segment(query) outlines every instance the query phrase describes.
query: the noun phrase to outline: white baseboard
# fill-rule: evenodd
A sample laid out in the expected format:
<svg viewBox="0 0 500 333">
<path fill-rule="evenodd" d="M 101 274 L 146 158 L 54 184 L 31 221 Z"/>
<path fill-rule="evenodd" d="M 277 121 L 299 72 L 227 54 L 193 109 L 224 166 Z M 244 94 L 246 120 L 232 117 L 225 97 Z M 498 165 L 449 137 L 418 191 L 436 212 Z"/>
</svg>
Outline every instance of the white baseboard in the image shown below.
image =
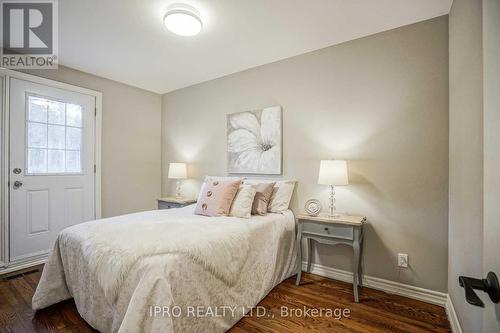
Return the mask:
<svg viewBox="0 0 500 333">
<path fill-rule="evenodd" d="M 47 262 L 47 258 L 43 258 L 19 264 L 11 264 L 11 266 L 4 268 L 0 268 L 0 276 L 2 275 L 11 273 L 17 271 L 26 269 L 35 266 L 42 264 L 44 264 Z"/>
<path fill-rule="evenodd" d="M 453 333 L 462 333 L 462 330 L 456 313 L 452 302 L 450 297 L 448 295 L 447 299 L 445 309 L 446 307 L 446 312 L 450 323 L 451 329 Z"/>
<path fill-rule="evenodd" d="M 417 287 L 379 278 L 363 275 L 363 285 L 367 287 L 387 292 L 388 293 L 395 294 L 445 307 L 446 307 L 448 295 L 444 293 Z M 329 278 L 351 283 L 353 278 L 353 273 L 351 272 L 316 264 L 313 264 L 311 268 L 311 273 Z M 303 261 L 302 266 L 303 271 L 305 271 L 307 267 L 307 263 Z"/>
</svg>

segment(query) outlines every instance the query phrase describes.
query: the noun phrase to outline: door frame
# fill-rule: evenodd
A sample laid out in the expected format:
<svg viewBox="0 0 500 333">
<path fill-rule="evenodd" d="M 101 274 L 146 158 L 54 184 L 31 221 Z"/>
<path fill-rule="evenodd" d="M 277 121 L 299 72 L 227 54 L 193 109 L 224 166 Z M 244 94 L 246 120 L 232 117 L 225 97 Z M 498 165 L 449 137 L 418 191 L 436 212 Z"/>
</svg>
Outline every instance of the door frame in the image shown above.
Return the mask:
<svg viewBox="0 0 500 333">
<path fill-rule="evenodd" d="M 1 114 L 0 121 L 0 127 L 2 134 L 0 138 L 1 161 L 0 204 L 0 224 L 3 249 L 0 249 L 0 263 L 3 262 L 3 269 L 0 264 L 0 274 L 35 265 L 45 262 L 47 258 L 47 254 L 28 259 L 10 262 L 10 194 L 9 190 L 10 170 L 10 99 L 10 79 L 13 78 L 28 81 L 33 83 L 40 84 L 55 88 L 62 89 L 95 97 L 95 132 L 94 136 L 95 152 L 94 160 L 95 166 L 95 192 L 94 196 L 95 202 L 95 214 L 97 219 L 102 218 L 101 193 L 101 154 L 102 132 L 102 93 L 97 91 L 37 76 L 7 69 L 0 67 L 0 77 L 4 78 L 3 92 L 3 105 L 0 105 Z"/>
</svg>

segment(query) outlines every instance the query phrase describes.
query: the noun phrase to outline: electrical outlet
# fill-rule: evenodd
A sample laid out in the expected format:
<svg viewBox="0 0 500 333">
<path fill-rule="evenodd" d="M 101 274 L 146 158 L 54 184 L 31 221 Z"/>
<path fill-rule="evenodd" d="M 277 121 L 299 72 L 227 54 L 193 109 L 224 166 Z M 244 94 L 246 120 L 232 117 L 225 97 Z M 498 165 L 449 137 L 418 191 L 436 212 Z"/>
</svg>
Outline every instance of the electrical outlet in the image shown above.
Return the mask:
<svg viewBox="0 0 500 333">
<path fill-rule="evenodd" d="M 398 266 L 400 267 L 407 268 L 408 266 L 408 254 L 399 253 L 398 256 Z"/>
</svg>

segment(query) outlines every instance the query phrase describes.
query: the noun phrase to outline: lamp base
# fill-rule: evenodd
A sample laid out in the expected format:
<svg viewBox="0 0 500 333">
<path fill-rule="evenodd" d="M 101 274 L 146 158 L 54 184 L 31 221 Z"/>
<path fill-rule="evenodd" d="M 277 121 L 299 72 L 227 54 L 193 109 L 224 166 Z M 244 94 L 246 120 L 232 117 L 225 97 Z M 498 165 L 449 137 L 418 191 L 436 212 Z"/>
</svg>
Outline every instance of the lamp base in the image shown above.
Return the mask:
<svg viewBox="0 0 500 333">
<path fill-rule="evenodd" d="M 329 212 L 328 216 L 331 218 L 334 218 L 339 216 L 339 214 L 337 214 L 336 209 L 335 202 L 336 204 L 335 191 L 335 187 L 332 185 L 330 185 L 330 199 Z"/>
<path fill-rule="evenodd" d="M 176 198 L 178 199 L 182 198 L 181 193 L 181 180 L 179 179 L 177 179 L 176 184 Z"/>
</svg>

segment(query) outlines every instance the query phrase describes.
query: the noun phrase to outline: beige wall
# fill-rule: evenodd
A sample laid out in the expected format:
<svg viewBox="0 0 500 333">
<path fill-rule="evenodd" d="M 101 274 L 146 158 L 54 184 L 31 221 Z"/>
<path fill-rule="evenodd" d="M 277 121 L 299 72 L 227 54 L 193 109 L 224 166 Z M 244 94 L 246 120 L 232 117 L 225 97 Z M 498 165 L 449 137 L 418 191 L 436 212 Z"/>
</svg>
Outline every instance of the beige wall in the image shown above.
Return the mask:
<svg viewBox="0 0 500 333">
<path fill-rule="evenodd" d="M 168 162 L 185 161 L 190 164 L 190 177 L 200 179 L 207 174 L 226 174 L 226 114 L 278 104 L 283 106 L 283 163 L 284 177 L 298 179 L 299 185 L 293 204 L 295 211 L 300 211 L 308 198 L 320 198 L 327 206 L 327 188 L 316 184 L 320 159 L 332 158 L 349 159 L 350 186 L 338 189 L 337 207 L 344 212 L 367 214 L 369 222 L 366 231 L 365 272 L 369 275 L 431 289 L 446 292 L 447 288 L 448 160 L 448 21 L 446 16 L 316 51 L 169 93 L 163 96 L 162 127 L 163 194 L 174 192 L 174 183 L 166 178 Z M 340 246 L 334 250 L 321 246 L 315 260 L 319 264 L 350 270 L 351 251 Z M 409 253 L 411 268 L 398 270 L 396 258 L 398 252 Z M 191 180 L 185 183 L 184 194 L 195 195 L 200 182 Z"/>
<path fill-rule="evenodd" d="M 483 79 L 482 46 L 482 1 L 454 0 L 449 19 L 450 47 L 450 119 L 449 214 L 449 293 L 464 332 L 482 332 L 482 309 L 465 303 L 464 290 L 458 285 L 458 275 L 464 275 L 474 277 L 482 277 L 483 215 Z"/>
<path fill-rule="evenodd" d="M 102 129 L 102 215 L 106 217 L 144 210 L 154 209 L 161 190 L 161 96 L 157 94 L 65 67 L 61 67 L 57 70 L 33 70 L 28 73 L 103 92 Z"/>
</svg>

